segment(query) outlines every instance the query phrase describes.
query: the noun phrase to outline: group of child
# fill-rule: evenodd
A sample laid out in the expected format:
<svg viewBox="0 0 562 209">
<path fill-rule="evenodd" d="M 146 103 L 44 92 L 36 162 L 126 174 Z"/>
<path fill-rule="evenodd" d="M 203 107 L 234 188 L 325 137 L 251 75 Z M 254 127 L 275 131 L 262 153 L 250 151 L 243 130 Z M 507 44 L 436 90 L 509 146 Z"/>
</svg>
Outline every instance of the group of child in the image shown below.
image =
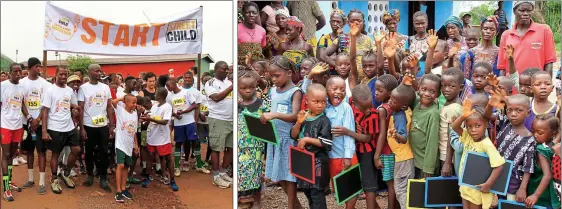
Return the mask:
<svg viewBox="0 0 562 209">
<path fill-rule="evenodd" d="M 428 50 L 425 66 L 422 70 L 416 56 L 398 48 L 399 37 L 393 33 L 376 35 L 375 40 L 376 50 L 357 55 L 363 22 L 350 17 L 348 22 L 350 26 L 348 53 L 337 53 L 333 65 L 338 75 L 331 76 L 328 64 L 319 62 L 314 58 L 303 59 L 298 69 L 293 59 L 283 56 L 275 56 L 270 60 L 252 60 L 249 53 L 245 65 L 238 73 L 239 102 L 238 107 L 238 186 L 239 204 L 260 208 L 261 194 L 266 181 L 278 182 L 287 196 L 288 208 L 303 208 L 297 197 L 297 189 L 305 193 L 310 208 L 327 208 L 325 195 L 334 176 L 356 164 L 360 165 L 363 188 L 368 208 L 386 208 L 376 203 L 379 175 L 388 186 L 388 208 L 406 208 L 407 180 L 441 176 L 462 175 L 465 156 L 469 151 L 485 153 L 489 157 L 493 172 L 487 181 L 476 189 L 465 186 L 459 186 L 464 208 L 489 208 L 495 205 L 494 196 L 490 191 L 506 160 L 513 161 L 507 196 L 498 198 L 524 202 L 527 207 L 540 206 L 548 208 L 560 208 L 560 149 L 559 121 L 560 99 L 554 104 L 548 99 L 554 88 L 551 74 L 538 69 L 528 68 L 519 76 L 513 62 L 513 47 L 509 44 L 506 54 L 511 77 L 496 76 L 492 65 L 485 61 L 475 62 L 467 78 L 463 59 L 456 58 L 460 45 L 450 48 L 430 30 L 427 37 Z M 315 154 L 316 183 L 311 183 L 297 178 L 289 173 L 289 146 L 296 146 Z M 243 111 L 261 115 L 262 122 L 273 121 L 280 144 L 266 144 L 248 135 L 242 115 Z M 356 197 L 346 201 L 346 208 L 355 208 Z M 494 17 L 489 17 L 483 24 L 494 23 Z M 363 70 L 364 78 L 359 80 L 359 69 Z M 351 10 L 355 14 L 363 14 L 357 10 Z"/>
</svg>

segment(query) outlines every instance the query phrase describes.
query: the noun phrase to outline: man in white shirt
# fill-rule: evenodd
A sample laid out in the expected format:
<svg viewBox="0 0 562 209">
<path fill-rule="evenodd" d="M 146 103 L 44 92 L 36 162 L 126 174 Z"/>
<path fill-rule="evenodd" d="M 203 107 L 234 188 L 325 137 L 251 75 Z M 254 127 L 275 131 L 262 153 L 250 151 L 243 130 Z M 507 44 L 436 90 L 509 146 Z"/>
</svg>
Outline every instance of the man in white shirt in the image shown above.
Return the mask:
<svg viewBox="0 0 562 209">
<path fill-rule="evenodd" d="M 12 183 L 12 160 L 18 147 L 18 144 L 21 142 L 23 134 L 23 125 L 22 112 L 26 120 L 30 121 L 31 118 L 23 104 L 24 98 L 24 88 L 19 83 L 22 70 L 20 65 L 16 63 L 10 64 L 10 79 L 0 83 L 1 99 L 0 103 L 1 109 L 0 113 L 1 115 L 0 121 L 2 157 L 3 186 L 4 198 L 8 201 L 15 201 L 10 190 L 15 190 L 21 193 L 21 189 Z"/>
<path fill-rule="evenodd" d="M 108 182 L 107 175 L 107 170 L 109 163 L 109 159 L 107 155 L 109 139 L 113 135 L 113 131 L 115 124 L 114 111 L 111 104 L 111 92 L 109 86 L 100 82 L 99 81 L 102 70 L 100 65 L 91 63 L 88 67 L 88 74 L 90 81 L 80 86 L 78 93 L 78 102 L 80 109 L 80 116 L 81 120 L 79 120 L 81 137 L 85 142 L 85 154 L 86 166 L 88 177 L 83 185 L 87 187 L 91 186 L 94 182 L 94 175 L 93 171 L 95 162 L 100 178 L 100 186 L 108 192 L 111 192 Z M 94 153 L 94 147 L 98 146 L 98 152 Z"/>
<path fill-rule="evenodd" d="M 22 185 L 22 188 L 29 188 L 34 186 L 34 172 L 33 168 L 34 164 L 34 157 L 35 149 L 37 147 L 39 171 L 40 176 L 38 193 L 41 195 L 46 194 L 45 181 L 46 153 L 47 149 L 46 142 L 42 140 L 41 103 L 45 92 L 53 85 L 39 75 L 41 64 L 38 58 L 33 57 L 28 59 L 29 71 L 28 77 L 23 78 L 20 83 L 23 87 L 25 92 L 24 97 L 25 106 L 32 118 L 31 125 L 24 121 L 24 127 L 28 132 L 27 137 L 22 142 L 22 150 L 27 153 L 28 167 L 28 181 Z"/>
<path fill-rule="evenodd" d="M 72 168 L 75 164 L 77 154 L 80 152 L 80 141 L 78 132 L 75 127 L 72 120 L 71 109 L 81 110 L 78 106 L 76 97 L 72 89 L 66 85 L 68 74 L 68 70 L 66 66 L 58 66 L 55 73 L 56 79 L 55 83 L 44 95 L 42 103 L 42 120 L 44 124 L 42 127 L 42 139 L 47 142 L 47 147 L 52 152 L 51 161 L 51 170 L 53 177 L 51 183 L 52 191 L 56 194 L 62 194 L 62 189 L 60 183 L 61 179 L 70 189 L 76 186 L 69 176 Z M 57 177 L 57 160 L 61 152 L 65 146 L 71 146 L 71 152 L 63 172 Z"/>
<path fill-rule="evenodd" d="M 198 76 L 197 78 L 198 72 L 198 68 L 195 66 L 193 66 L 185 73 L 189 72 L 191 72 L 193 76 L 192 76 L 194 81 L 193 84 L 196 88 L 197 86 L 199 81 L 198 80 Z M 185 76 L 185 75 L 184 73 L 184 78 Z M 200 87 L 203 88 L 203 86 Z M 185 80 L 185 78 L 183 79 Z"/>
<path fill-rule="evenodd" d="M 212 151 L 211 155 L 213 180 L 214 184 L 221 188 L 228 188 L 232 183 L 232 178 L 229 177 L 226 171 L 232 161 L 233 133 L 233 91 L 232 82 L 225 78 L 228 76 L 228 67 L 227 63 L 223 61 L 220 61 L 215 64 L 215 78 L 208 81 L 205 85 L 205 91 L 209 98 L 209 114 L 208 118 L 210 135 L 209 136 L 209 146 L 211 146 Z M 224 159 L 221 167 L 219 170 L 220 155 L 220 151 L 224 151 Z"/>
<path fill-rule="evenodd" d="M 128 76 L 125 80 L 125 89 L 122 91 L 117 91 L 116 93 L 116 97 L 119 98 L 123 97 L 127 94 L 131 94 L 134 96 L 139 96 L 139 95 L 138 91 L 134 91 L 134 87 L 135 87 L 137 81 L 134 77 L 130 76 Z M 140 95 L 143 96 L 145 95 Z"/>
</svg>

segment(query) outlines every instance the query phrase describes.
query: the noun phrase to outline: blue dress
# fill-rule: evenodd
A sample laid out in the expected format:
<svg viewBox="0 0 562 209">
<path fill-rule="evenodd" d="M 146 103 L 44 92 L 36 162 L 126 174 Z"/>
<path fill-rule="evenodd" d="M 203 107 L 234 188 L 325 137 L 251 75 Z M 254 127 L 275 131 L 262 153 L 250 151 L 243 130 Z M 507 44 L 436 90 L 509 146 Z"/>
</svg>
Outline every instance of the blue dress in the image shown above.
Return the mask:
<svg viewBox="0 0 562 209">
<path fill-rule="evenodd" d="M 297 145 L 296 141 L 291 138 L 290 132 L 295 123 L 290 123 L 277 119 L 273 120 L 278 136 L 279 142 L 279 146 L 267 144 L 267 146 L 265 177 L 275 182 L 282 181 L 296 182 L 296 178 L 289 173 L 289 147 Z M 271 112 L 287 114 L 292 112 L 292 97 L 295 92 L 300 90 L 296 85 L 290 89 L 280 93 L 277 87 L 272 87 L 270 91 L 271 103 Z"/>
</svg>

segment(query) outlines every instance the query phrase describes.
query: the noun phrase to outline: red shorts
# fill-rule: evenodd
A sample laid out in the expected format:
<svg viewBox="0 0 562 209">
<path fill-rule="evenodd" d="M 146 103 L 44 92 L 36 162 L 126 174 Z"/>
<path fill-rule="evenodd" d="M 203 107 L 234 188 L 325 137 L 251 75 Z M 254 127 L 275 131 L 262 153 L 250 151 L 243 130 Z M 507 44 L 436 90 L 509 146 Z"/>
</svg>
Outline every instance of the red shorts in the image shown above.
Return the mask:
<svg viewBox="0 0 562 209">
<path fill-rule="evenodd" d="M 158 153 L 159 156 L 163 156 L 170 155 L 171 153 L 172 148 L 172 144 L 171 143 L 167 143 L 169 144 L 155 146 L 149 145 L 147 145 L 148 152 L 153 153 L 155 152 Z"/>
<path fill-rule="evenodd" d="M 2 134 L 1 144 L 6 144 L 17 143 L 21 142 L 23 135 L 23 128 L 22 128 L 15 130 L 11 130 L 3 128 L 1 128 L 0 130 L 1 136 Z"/>
<path fill-rule="evenodd" d="M 335 159 L 330 159 L 330 175 L 331 179 L 343 171 L 343 162 L 344 158 L 333 158 Z M 358 159 L 356 155 L 353 155 L 352 159 L 351 160 L 351 166 L 358 164 Z"/>
</svg>

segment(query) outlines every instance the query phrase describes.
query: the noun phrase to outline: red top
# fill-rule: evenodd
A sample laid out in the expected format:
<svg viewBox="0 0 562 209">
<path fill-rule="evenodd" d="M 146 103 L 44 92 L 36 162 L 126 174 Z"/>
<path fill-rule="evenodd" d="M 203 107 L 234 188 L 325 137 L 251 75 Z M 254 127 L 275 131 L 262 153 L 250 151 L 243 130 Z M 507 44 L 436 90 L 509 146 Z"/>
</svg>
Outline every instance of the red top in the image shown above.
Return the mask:
<svg viewBox="0 0 562 209">
<path fill-rule="evenodd" d="M 559 157 L 556 155 L 554 155 L 552 162 L 553 163 L 552 167 L 553 179 L 556 181 L 554 182 L 560 183 L 561 181 L 561 168 L 560 166 L 561 162 L 560 157 Z"/>
<path fill-rule="evenodd" d="M 351 96 L 349 99 L 349 103 L 352 108 L 355 120 L 356 128 L 356 133 L 366 134 L 370 134 L 372 137 L 371 141 L 367 142 L 356 142 L 356 151 L 360 153 L 370 152 L 374 152 L 375 150 L 379 132 L 379 117 L 377 110 L 374 108 L 371 109 L 369 115 L 365 115 L 355 107 L 352 101 Z"/>
</svg>

